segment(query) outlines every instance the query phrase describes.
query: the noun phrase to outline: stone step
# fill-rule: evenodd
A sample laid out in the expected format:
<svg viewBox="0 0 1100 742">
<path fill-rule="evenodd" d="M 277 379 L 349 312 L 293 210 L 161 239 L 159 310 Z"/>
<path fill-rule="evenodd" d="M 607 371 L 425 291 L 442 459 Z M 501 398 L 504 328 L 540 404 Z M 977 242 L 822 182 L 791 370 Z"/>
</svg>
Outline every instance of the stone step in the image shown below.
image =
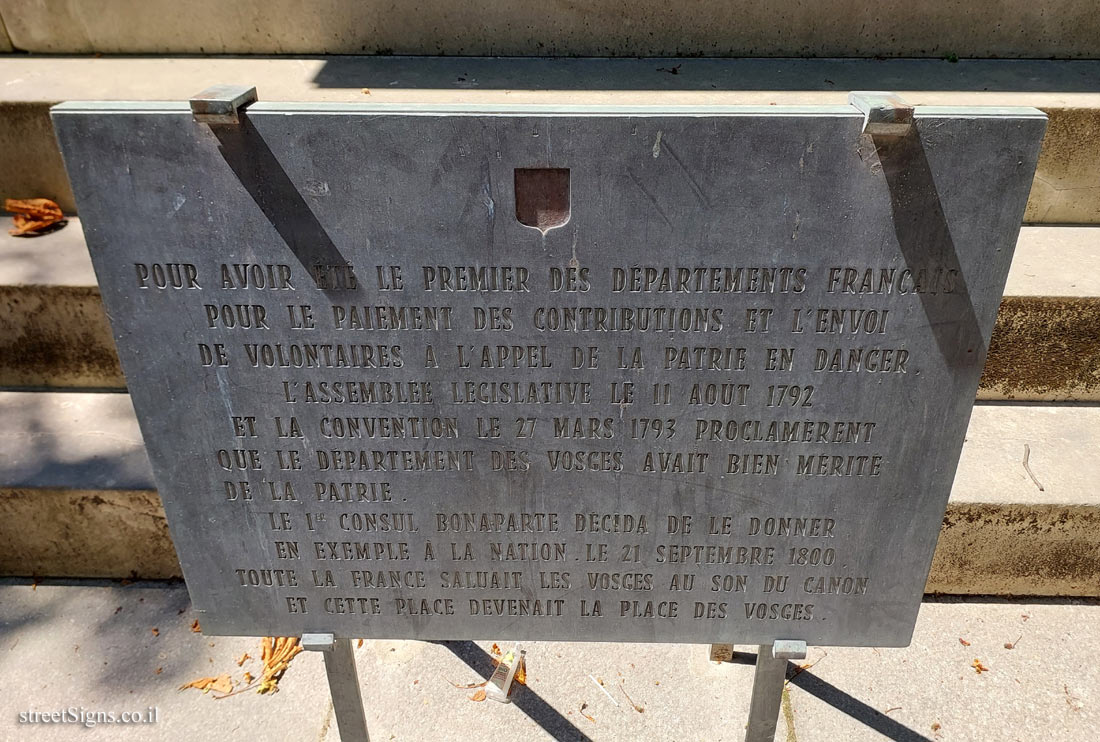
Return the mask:
<svg viewBox="0 0 1100 742">
<path fill-rule="evenodd" d="M 1100 227 L 1024 227 L 1021 232 L 996 322 L 977 398 L 987 400 L 1006 399 L 1036 401 L 1100 401 Z"/>
<path fill-rule="evenodd" d="M 0 230 L 0 387 L 43 387 L 125 389 L 125 380 L 121 371 L 110 326 L 104 310 L 79 219 L 73 218 L 63 229 L 33 238 L 10 236 L 6 228 Z"/>
<path fill-rule="evenodd" d="M 1021 233 L 994 334 L 978 398 L 1059 401 L 1100 400 L 1100 227 L 1024 227 Z M 0 387 L 15 388 L 29 387 L 123 389 L 125 385 L 78 219 L 74 217 L 64 229 L 34 239 L 0 236 Z"/>
<path fill-rule="evenodd" d="M 5 686 L 0 708 L 13 739 L 53 742 L 118 739 L 128 742 L 237 739 L 339 741 L 321 652 L 303 652 L 292 660 L 275 693 L 239 692 L 230 699 L 177 688 L 196 679 L 228 673 L 241 689 L 246 671 L 260 675 L 259 637 L 208 637 L 191 630 L 197 617 L 183 585 L 163 582 L 43 581 L 0 579 L 0 630 L 4 638 Z M 1092 600 L 1013 601 L 953 598 L 922 603 L 911 646 L 904 648 L 810 647 L 807 658 L 790 665 L 775 739 L 802 742 L 1084 742 L 1095 739 L 1100 674 L 1087 658 L 1100 649 L 1100 606 Z M 743 740 L 751 695 L 756 647 L 741 646 L 733 662 L 709 662 L 706 645 L 590 642 L 524 642 L 528 684 L 517 688 L 509 705 L 470 701 L 474 686 L 492 676 L 492 643 L 511 648 L 499 635 L 481 642 L 367 641 L 354 650 L 370 736 L 375 740 L 491 739 L 632 742 L 643 740 Z M 17 714 L 37 711 L 46 714 L 78 704 L 89 711 L 157 710 L 157 723 L 78 730 L 75 724 L 16 725 Z M 976 658 L 987 671 L 975 672 Z"/>
<path fill-rule="evenodd" d="M 927 586 L 929 593 L 1100 597 L 1100 494 L 1094 486 L 1100 475 L 1100 406 L 981 404 L 975 408 Z M 0 417 L 6 424 L 0 435 L 0 541 L 0 574 L 69 577 L 172 577 L 179 570 L 128 395 L 119 394 L 0 392 Z"/>
<path fill-rule="evenodd" d="M 883 5 L 837 0 L 782 4 L 703 2 L 684 8 L 655 0 L 549 3 L 526 0 L 504 4 L 481 0 L 456 5 L 438 0 L 419 3 L 409 12 L 378 0 L 316 4 L 281 0 L 192 0 L 186 4 L 165 0 L 117 0 L 105 6 L 35 0 L 3 0 L 0 9 L 14 48 L 31 52 L 61 54 L 117 53 L 134 54 L 351 54 L 601 56 L 928 57 L 1067 58 L 1100 56 L 1100 24 L 1090 0 L 1004 0 L 964 3 L 941 0 Z"/>
<path fill-rule="evenodd" d="M 1024 221 L 1038 223 L 1086 224 L 1100 221 L 1100 60 L 964 60 L 956 63 L 926 59 L 520 59 L 413 57 L 230 58 L 68 58 L 9 55 L 0 57 L 0 197 L 50 196 L 71 214 L 76 211 L 48 116 L 48 106 L 63 100 L 184 100 L 216 82 L 256 84 L 261 100 L 342 101 L 407 104 L 411 102 L 460 103 L 523 102 L 585 104 L 845 104 L 848 90 L 893 89 L 916 105 L 1036 106 L 1049 113 L 1050 122 Z M 174 39 L 180 24 L 163 22 L 166 17 L 184 16 L 208 28 L 209 18 L 189 10 L 156 15 L 156 25 Z M 40 29 L 84 29 L 99 16 L 114 17 L 97 11 L 71 27 L 54 19 Z M 817 14 L 818 3 L 806 3 L 804 8 Z M 957 28 L 980 28 L 971 20 Z M 7 0 L 0 5 L 34 5 Z M 1064 20 L 1071 29 L 1088 27 Z M 1054 47 L 1044 47 L 1043 56 L 1052 55 Z M 140 2 L 128 15 L 139 15 Z M 130 24 L 107 24 L 127 30 Z"/>
</svg>

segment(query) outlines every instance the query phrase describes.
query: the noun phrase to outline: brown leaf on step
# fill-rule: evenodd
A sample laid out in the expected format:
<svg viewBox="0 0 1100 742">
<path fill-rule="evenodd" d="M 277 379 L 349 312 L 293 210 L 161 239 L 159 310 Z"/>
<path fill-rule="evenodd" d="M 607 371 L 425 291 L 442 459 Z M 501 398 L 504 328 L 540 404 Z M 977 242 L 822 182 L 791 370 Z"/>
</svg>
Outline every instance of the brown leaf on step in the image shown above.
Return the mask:
<svg viewBox="0 0 1100 742">
<path fill-rule="evenodd" d="M 183 690 L 193 688 L 203 691 L 205 693 L 212 690 L 221 693 L 228 693 L 232 691 L 233 687 L 233 682 L 228 674 L 223 674 L 216 677 L 207 677 L 198 679 L 184 685 L 180 686 L 179 690 Z"/>
<path fill-rule="evenodd" d="M 243 675 L 244 683 L 247 685 L 251 684 L 254 678 L 250 673 L 246 671 Z"/>
<path fill-rule="evenodd" d="M 190 626 L 191 631 L 197 633 L 201 633 L 201 627 L 199 622 L 196 618 Z"/>
<path fill-rule="evenodd" d="M 971 666 L 974 668 L 977 674 L 981 674 L 983 672 L 988 672 L 989 668 L 983 665 L 979 659 L 975 658 L 973 661 Z"/>
<path fill-rule="evenodd" d="M 1013 642 L 1007 643 L 1004 644 L 1004 648 L 1010 650 L 1015 649 L 1019 642 L 1022 638 L 1022 635 Z"/>
<path fill-rule="evenodd" d="M 157 675 L 161 674 L 163 670 L 163 667 L 157 667 L 154 672 Z"/>
<path fill-rule="evenodd" d="M 498 658 L 502 656 L 502 651 L 496 643 L 494 643 L 489 651 L 491 655 Z"/>
<path fill-rule="evenodd" d="M 364 642 L 364 641 L 361 637 L 359 640 L 358 638 L 357 648 L 361 648 L 363 646 Z"/>
<path fill-rule="evenodd" d="M 236 660 L 236 663 L 238 667 L 242 666 L 245 661 L 246 661 L 252 658 L 246 651 L 241 657 Z"/>
<path fill-rule="evenodd" d="M 583 702 L 580 708 L 580 713 L 587 719 L 592 723 L 596 723 L 596 719 L 585 711 L 588 706 L 587 702 Z"/>
<path fill-rule="evenodd" d="M 970 642 L 962 638 L 959 638 L 959 641 L 962 646 L 970 646 Z"/>
<path fill-rule="evenodd" d="M 514 681 L 519 684 L 526 686 L 527 684 L 527 674 L 526 661 L 524 656 L 521 656 L 518 667 L 514 676 Z"/>
<path fill-rule="evenodd" d="M 362 88 L 361 92 L 365 95 L 370 95 L 371 93 L 370 89 L 368 88 Z"/>
<path fill-rule="evenodd" d="M 483 688 L 478 690 L 471 696 L 470 695 L 470 700 L 477 702 L 481 702 L 486 700 L 487 694 Z"/>
<path fill-rule="evenodd" d="M 204 677 L 180 686 L 178 690 L 182 691 L 183 690 L 193 688 L 200 690 L 206 690 L 208 686 L 215 682 L 216 678 L 212 677 Z"/>
<path fill-rule="evenodd" d="M 299 643 L 299 639 L 295 637 L 264 637 L 262 641 L 264 665 L 258 692 L 262 694 L 278 692 L 278 683 L 289 666 L 289 662 L 303 650 Z"/>
<path fill-rule="evenodd" d="M 23 235 L 38 232 L 63 220 L 64 216 L 59 206 L 53 201 L 42 198 L 32 199 L 5 199 L 5 211 L 14 212 L 13 221 L 15 228 L 9 231 L 14 235 Z"/>
<path fill-rule="evenodd" d="M 222 674 L 215 680 L 210 689 L 220 693 L 226 693 L 231 692 L 234 686 L 233 682 L 228 674 Z"/>
<path fill-rule="evenodd" d="M 61 208 L 53 201 L 43 198 L 35 198 L 33 199 L 5 199 L 5 210 L 11 212 L 18 213 L 39 219 L 62 218 Z"/>
<path fill-rule="evenodd" d="M 155 637 L 159 636 L 159 629 L 155 627 L 154 626 L 151 630 L 152 635 Z"/>
</svg>

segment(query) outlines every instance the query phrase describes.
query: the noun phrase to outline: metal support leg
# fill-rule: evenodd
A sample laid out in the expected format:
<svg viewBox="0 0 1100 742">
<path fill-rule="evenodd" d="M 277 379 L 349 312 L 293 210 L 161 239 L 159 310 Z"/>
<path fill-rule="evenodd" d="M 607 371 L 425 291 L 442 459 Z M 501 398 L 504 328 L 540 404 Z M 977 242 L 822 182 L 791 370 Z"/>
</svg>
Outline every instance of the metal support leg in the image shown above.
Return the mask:
<svg viewBox="0 0 1100 742">
<path fill-rule="evenodd" d="M 352 647 L 350 639 L 335 639 L 332 634 L 303 634 L 301 643 L 304 649 L 323 652 L 328 683 L 338 729 L 342 742 L 369 742 L 364 709 Z"/>
<path fill-rule="evenodd" d="M 787 663 L 788 659 L 803 659 L 806 655 L 806 643 L 799 641 L 777 640 L 772 646 L 760 645 L 758 651 L 745 742 L 773 742 L 780 710 Z"/>
</svg>

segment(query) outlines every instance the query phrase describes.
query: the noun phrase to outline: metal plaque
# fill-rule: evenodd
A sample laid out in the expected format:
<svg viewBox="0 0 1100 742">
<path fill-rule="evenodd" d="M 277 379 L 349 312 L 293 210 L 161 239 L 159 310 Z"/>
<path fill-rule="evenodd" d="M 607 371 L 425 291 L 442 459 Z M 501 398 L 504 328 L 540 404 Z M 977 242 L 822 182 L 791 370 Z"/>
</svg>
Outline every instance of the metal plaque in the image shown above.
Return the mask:
<svg viewBox="0 0 1100 742">
<path fill-rule="evenodd" d="M 778 638 L 824 645 L 901 646 L 910 640 L 1044 132 L 1045 116 L 1035 109 L 890 109 L 849 107 L 481 108 L 256 103 L 225 123 L 197 123 L 186 104 L 63 103 L 52 113 L 104 300 L 192 599 L 207 633 L 431 639 L 468 638 L 767 644 Z"/>
</svg>

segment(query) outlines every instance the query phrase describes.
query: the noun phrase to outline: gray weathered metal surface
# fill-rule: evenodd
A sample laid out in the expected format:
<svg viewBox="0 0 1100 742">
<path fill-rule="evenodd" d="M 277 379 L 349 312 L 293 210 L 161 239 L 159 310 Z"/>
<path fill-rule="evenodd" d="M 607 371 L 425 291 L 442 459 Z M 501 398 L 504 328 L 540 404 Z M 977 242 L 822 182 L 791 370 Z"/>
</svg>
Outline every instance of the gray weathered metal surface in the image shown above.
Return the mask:
<svg viewBox="0 0 1100 742">
<path fill-rule="evenodd" d="M 910 135 L 880 140 L 861 133 L 863 117 L 855 108 L 483 109 L 252 104 L 236 126 L 196 124 L 186 104 L 62 104 L 53 114 L 122 361 L 192 597 L 210 633 L 291 635 L 330 631 L 338 637 L 535 639 L 903 645 L 909 641 L 1046 123 L 1035 109 L 918 109 Z"/>
</svg>

